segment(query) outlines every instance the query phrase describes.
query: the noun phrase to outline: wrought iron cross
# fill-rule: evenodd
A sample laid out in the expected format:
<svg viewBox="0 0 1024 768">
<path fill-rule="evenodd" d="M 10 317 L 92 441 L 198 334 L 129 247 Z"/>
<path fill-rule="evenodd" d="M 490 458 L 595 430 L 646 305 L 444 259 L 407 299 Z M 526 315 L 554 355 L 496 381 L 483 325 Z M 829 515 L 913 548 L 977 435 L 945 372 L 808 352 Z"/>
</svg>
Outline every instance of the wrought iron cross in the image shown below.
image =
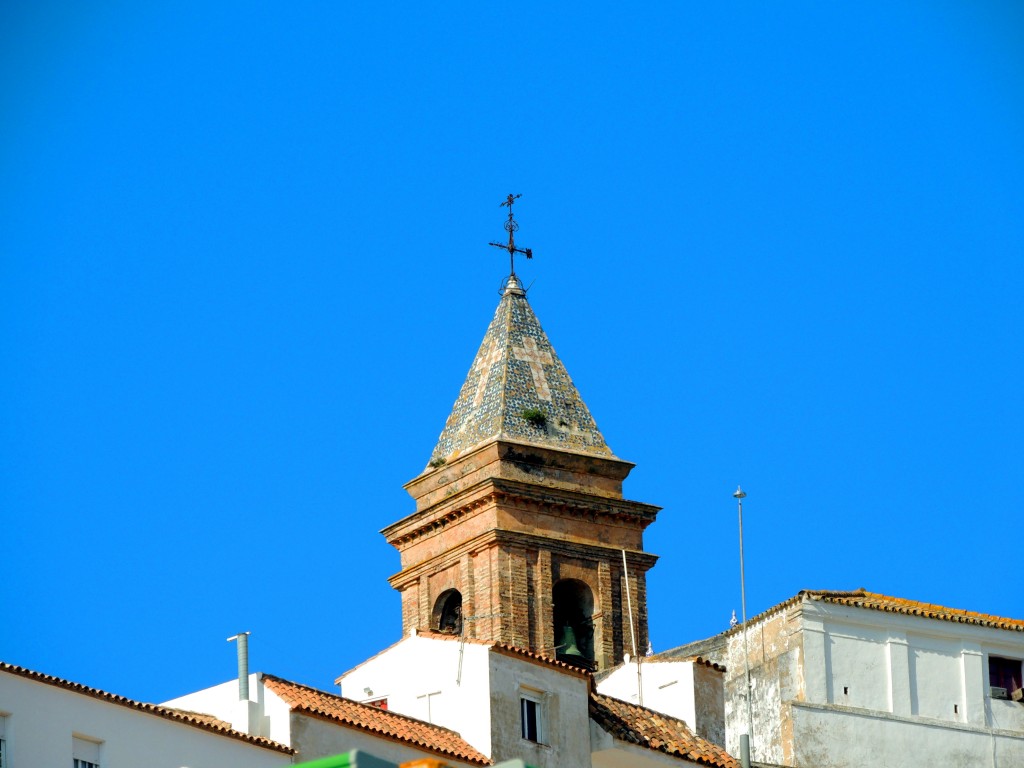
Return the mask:
<svg viewBox="0 0 1024 768">
<path fill-rule="evenodd" d="M 521 249 L 516 247 L 514 241 L 514 232 L 518 230 L 518 225 L 514 219 L 512 208 L 514 201 L 523 195 L 519 194 L 515 195 L 509 194 L 506 200 L 500 204 L 503 207 L 507 206 L 509 209 L 508 219 L 505 223 L 504 227 L 509 235 L 508 244 L 493 242 L 488 244 L 507 250 L 510 256 L 510 267 L 511 275 L 515 276 L 514 267 L 514 256 L 518 253 L 526 256 L 527 259 L 532 259 L 532 249 L 527 248 Z"/>
</svg>

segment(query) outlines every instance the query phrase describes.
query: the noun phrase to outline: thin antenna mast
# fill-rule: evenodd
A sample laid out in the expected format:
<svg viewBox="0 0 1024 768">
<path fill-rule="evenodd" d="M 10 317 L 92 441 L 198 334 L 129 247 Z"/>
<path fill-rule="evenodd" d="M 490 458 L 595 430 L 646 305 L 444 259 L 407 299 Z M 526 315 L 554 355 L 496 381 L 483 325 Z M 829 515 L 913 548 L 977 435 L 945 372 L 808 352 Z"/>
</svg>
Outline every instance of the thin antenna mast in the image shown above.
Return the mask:
<svg viewBox="0 0 1024 768">
<path fill-rule="evenodd" d="M 743 548 L 743 519 L 742 510 L 743 500 L 747 495 L 739 485 L 733 495 L 737 499 L 738 507 L 739 531 L 739 543 L 742 620 L 746 685 L 747 733 L 740 736 L 741 764 L 744 768 L 750 768 L 750 735 L 752 735 L 752 708 L 747 619 L 745 600 L 745 582 Z"/>
</svg>

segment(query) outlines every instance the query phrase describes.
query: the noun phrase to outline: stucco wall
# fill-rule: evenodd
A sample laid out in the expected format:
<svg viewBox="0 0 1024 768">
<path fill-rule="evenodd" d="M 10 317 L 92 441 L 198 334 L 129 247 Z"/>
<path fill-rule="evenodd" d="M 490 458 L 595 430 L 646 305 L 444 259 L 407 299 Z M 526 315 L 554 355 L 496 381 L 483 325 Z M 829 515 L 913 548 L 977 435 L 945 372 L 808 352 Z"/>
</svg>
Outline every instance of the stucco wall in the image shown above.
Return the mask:
<svg viewBox="0 0 1024 768">
<path fill-rule="evenodd" d="M 813 768 L 872 768 L 878 766 L 940 766 L 944 768 L 1017 768 L 1024 765 L 1024 733 L 999 730 L 985 730 L 917 717 L 910 718 L 838 706 L 803 704 L 792 704 L 796 751 L 793 766 Z"/>
<path fill-rule="evenodd" d="M 387 698 L 389 710 L 446 727 L 457 732 L 470 744 L 485 755 L 491 755 L 488 647 L 473 642 L 461 643 L 456 639 L 435 639 L 414 635 L 407 638 L 344 675 L 341 681 L 342 696 L 359 701 Z"/>
<path fill-rule="evenodd" d="M 229 768 L 269 768 L 291 764 L 290 755 L 270 750 L 89 696 L 6 673 L 0 673 L 0 712 L 7 713 L 6 724 L 7 758 L 11 766 L 60 767 L 72 765 L 72 735 L 100 742 L 100 764 L 106 766 L 146 766 L 150 768 Z"/>
<path fill-rule="evenodd" d="M 784 764 L 791 748 L 787 731 L 780 716 L 783 700 L 799 697 L 801 646 L 798 625 L 793 625 L 785 614 L 780 613 L 750 627 L 748 638 L 751 684 L 751 722 L 748 726 L 747 693 L 744 660 L 744 644 L 742 631 L 729 636 L 723 658 L 717 659 L 727 667 L 724 689 L 725 742 L 726 750 L 735 755 L 740 754 L 740 736 L 745 733 L 750 735 L 751 753 L 755 760 L 770 763 Z"/>
<path fill-rule="evenodd" d="M 684 720 L 696 734 L 719 745 L 724 745 L 725 736 L 724 713 L 724 679 L 722 671 L 691 661 L 641 660 L 640 671 L 642 678 L 642 706 Z M 637 663 L 630 661 L 619 666 L 598 683 L 597 689 L 600 693 L 633 703 L 640 703 Z"/>
<path fill-rule="evenodd" d="M 937 753 L 958 755 L 956 763 L 940 760 L 938 765 L 991 766 L 992 743 L 1012 754 L 1016 737 L 1024 737 L 1024 705 L 989 698 L 988 655 L 1024 659 L 1024 633 L 806 600 L 749 627 L 753 723 L 751 743 L 755 760 L 788 765 L 840 766 L 866 764 L 851 761 L 850 754 L 863 754 L 866 742 L 872 744 L 875 761 L 897 760 L 913 739 L 930 738 Z M 729 635 L 721 661 L 727 666 L 725 717 L 727 750 L 738 754 L 740 736 L 747 728 L 742 631 Z M 814 719 L 795 715 L 803 704 L 816 706 Z M 993 731 L 1006 731 L 1007 735 L 992 740 Z M 827 724 L 835 718 L 835 731 Z"/>
<path fill-rule="evenodd" d="M 236 679 L 164 702 L 164 706 L 213 715 L 231 724 L 235 729 L 265 737 L 284 744 L 291 745 L 290 723 L 290 708 L 278 697 L 262 685 L 260 673 L 252 673 L 249 677 L 249 702 L 240 702 L 238 698 L 238 683 Z"/>
<path fill-rule="evenodd" d="M 547 666 L 491 652 L 489 661 L 492 746 L 492 757 L 495 762 L 520 758 L 534 768 L 585 768 L 590 766 L 591 758 L 588 681 Z M 542 702 L 543 736 L 541 745 L 521 737 L 521 697 L 523 693 L 539 698 Z"/>
<path fill-rule="evenodd" d="M 307 761 L 343 753 L 355 749 L 360 749 L 378 758 L 397 764 L 425 759 L 442 760 L 445 764 L 455 767 L 470 768 L 469 764 L 464 763 L 391 740 L 353 728 L 347 728 L 336 723 L 324 721 L 298 713 L 293 713 L 291 728 L 297 752 L 296 761 Z"/>
</svg>

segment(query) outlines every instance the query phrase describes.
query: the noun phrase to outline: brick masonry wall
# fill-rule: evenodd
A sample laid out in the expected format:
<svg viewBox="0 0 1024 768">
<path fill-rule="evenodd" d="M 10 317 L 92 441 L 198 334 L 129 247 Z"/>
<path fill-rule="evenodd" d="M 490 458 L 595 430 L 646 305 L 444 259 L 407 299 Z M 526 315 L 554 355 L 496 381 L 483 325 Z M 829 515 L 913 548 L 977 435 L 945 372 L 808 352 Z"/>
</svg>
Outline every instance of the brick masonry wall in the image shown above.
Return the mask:
<svg viewBox="0 0 1024 768">
<path fill-rule="evenodd" d="M 530 474 L 530 486 L 496 485 L 475 475 L 444 480 L 445 472 L 419 479 L 410 485 L 423 486 L 424 493 L 414 492 L 420 511 L 385 530 L 390 540 L 401 553 L 403 570 L 389 581 L 402 593 L 403 631 L 431 628 L 436 600 L 448 588 L 461 592 L 466 636 L 480 640 L 498 641 L 550 654 L 561 639 L 554 637 L 553 589 L 560 579 L 575 579 L 587 584 L 593 595 L 595 659 L 603 670 L 620 662 L 624 653 L 633 651 L 620 549 L 628 551 L 629 581 L 637 639 L 637 653 L 644 654 L 647 644 L 646 571 L 657 559 L 642 550 L 642 533 L 656 508 L 623 500 L 599 483 L 590 489 L 586 462 L 574 477 L 558 475 L 555 489 L 546 485 L 551 479 L 545 474 Z M 497 454 L 488 457 L 486 476 L 499 477 L 506 472 Z M 576 459 L 558 457 L 568 467 Z M 467 479 L 478 481 L 469 488 L 464 484 Z"/>
</svg>

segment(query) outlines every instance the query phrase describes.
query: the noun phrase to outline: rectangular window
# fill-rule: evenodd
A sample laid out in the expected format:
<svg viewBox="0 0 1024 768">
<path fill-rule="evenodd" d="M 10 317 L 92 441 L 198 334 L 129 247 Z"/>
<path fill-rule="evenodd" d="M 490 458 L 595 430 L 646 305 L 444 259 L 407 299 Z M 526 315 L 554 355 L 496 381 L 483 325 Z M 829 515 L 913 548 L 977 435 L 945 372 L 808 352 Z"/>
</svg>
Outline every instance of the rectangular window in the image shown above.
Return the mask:
<svg viewBox="0 0 1024 768">
<path fill-rule="evenodd" d="M 72 768 L 100 768 L 100 743 L 77 737 L 72 737 L 72 743 L 73 763 Z"/>
<path fill-rule="evenodd" d="M 1014 692 L 1022 689 L 1022 660 L 991 656 L 989 656 L 989 682 L 991 695 L 995 698 L 1011 698 Z"/>
<path fill-rule="evenodd" d="M 388 710 L 388 700 L 386 697 L 373 700 L 369 700 L 363 703 L 384 710 Z"/>
<path fill-rule="evenodd" d="M 523 739 L 540 744 L 544 743 L 544 709 L 542 695 L 535 695 L 528 693 L 521 693 L 521 734 Z"/>
<path fill-rule="evenodd" d="M 6 768 L 8 764 L 6 754 L 6 716 L 0 714 L 0 768 Z"/>
</svg>

